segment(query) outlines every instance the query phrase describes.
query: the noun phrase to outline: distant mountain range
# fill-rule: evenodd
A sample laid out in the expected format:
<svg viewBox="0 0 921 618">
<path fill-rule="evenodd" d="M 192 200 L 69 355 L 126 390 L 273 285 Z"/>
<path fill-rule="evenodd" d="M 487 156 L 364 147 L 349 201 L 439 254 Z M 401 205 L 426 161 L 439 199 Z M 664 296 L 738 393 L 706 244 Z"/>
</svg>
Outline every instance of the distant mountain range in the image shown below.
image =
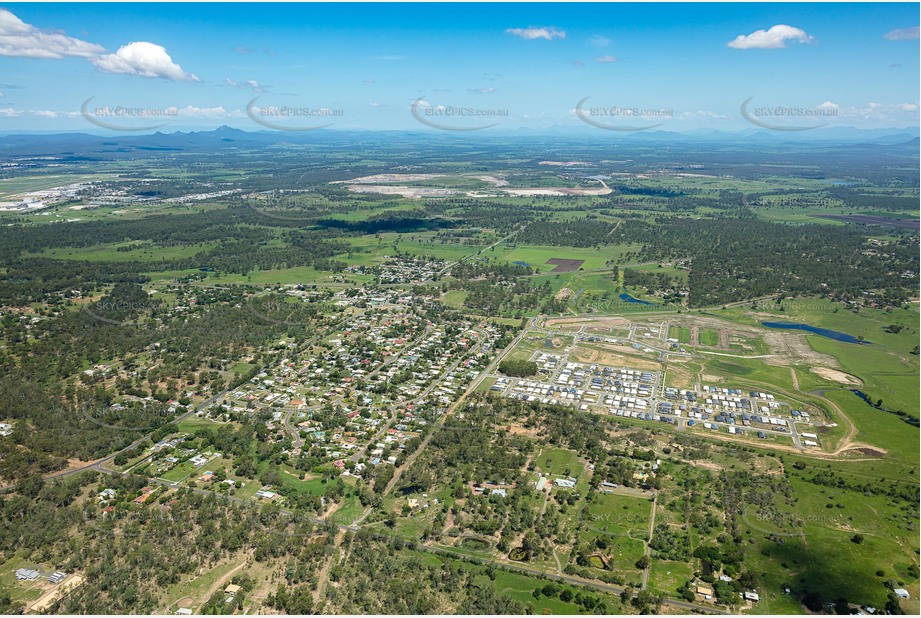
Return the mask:
<svg viewBox="0 0 921 618">
<path fill-rule="evenodd" d="M 874 146 L 888 146 L 917 150 L 919 143 L 919 127 L 896 129 L 859 129 L 851 127 L 822 128 L 794 133 L 756 129 L 734 132 L 711 130 L 697 130 L 684 133 L 654 130 L 616 133 L 589 128 L 550 130 L 483 131 L 476 134 L 432 131 L 354 131 L 323 129 L 306 132 L 256 131 L 250 132 L 224 126 L 213 130 L 165 133 L 100 135 L 85 133 L 11 133 L 0 137 L 0 156 L 5 158 L 26 156 L 115 157 L 146 151 L 211 152 L 225 148 L 242 149 L 274 147 L 281 148 L 310 144 L 393 143 L 395 139 L 405 143 L 416 140 L 454 142 L 458 141 L 508 144 L 508 139 L 520 139 L 523 143 L 553 141 L 584 144 L 622 142 L 639 144 L 643 142 L 684 144 L 721 143 L 740 145 L 758 143 L 777 145 L 785 143 L 826 143 Z"/>
</svg>

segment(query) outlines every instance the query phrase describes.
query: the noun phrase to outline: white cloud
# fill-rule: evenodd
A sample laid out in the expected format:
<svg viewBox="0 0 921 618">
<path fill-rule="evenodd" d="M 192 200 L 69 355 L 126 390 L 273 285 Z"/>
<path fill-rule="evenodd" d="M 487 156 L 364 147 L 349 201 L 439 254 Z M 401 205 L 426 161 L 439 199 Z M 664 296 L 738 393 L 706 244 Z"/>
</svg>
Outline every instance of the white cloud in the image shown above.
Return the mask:
<svg viewBox="0 0 921 618">
<path fill-rule="evenodd" d="M 565 39 L 566 35 L 565 31 L 560 30 L 553 27 L 532 27 L 525 28 L 511 28 L 506 30 L 506 33 L 514 35 L 528 40 L 543 39 L 550 41 L 556 38 Z"/>
<path fill-rule="evenodd" d="M 921 27 L 915 25 L 915 27 L 899 29 L 895 29 L 885 34 L 883 38 L 890 40 L 918 40 L 921 32 Z"/>
<path fill-rule="evenodd" d="M 866 122 L 891 126 L 900 125 L 914 121 L 916 124 L 919 105 L 915 102 L 907 102 L 891 104 L 884 104 L 877 102 L 870 102 L 862 107 L 841 107 L 835 116 L 847 119 L 859 119 Z"/>
<path fill-rule="evenodd" d="M 174 62 L 162 46 L 147 42 L 134 42 L 121 47 L 114 53 L 107 53 L 103 46 L 78 39 L 53 30 L 40 29 L 24 22 L 6 9 L 0 9 L 0 56 L 14 56 L 47 59 L 55 59 L 71 56 L 86 58 L 102 72 L 135 75 L 146 77 L 158 77 L 180 81 L 200 81 L 195 75 L 186 72 Z"/>
<path fill-rule="evenodd" d="M 617 57 L 610 55 L 607 55 L 595 58 L 595 61 L 601 63 L 610 63 L 617 62 Z"/>
<path fill-rule="evenodd" d="M 200 81 L 198 77 L 190 73 L 185 72 L 178 64 L 174 63 L 164 47 L 153 43 L 145 42 L 133 42 L 119 48 L 114 54 L 106 54 L 90 60 L 100 71 L 111 73 L 134 75 L 153 78 L 161 78 L 178 81 Z"/>
<path fill-rule="evenodd" d="M 590 46 L 594 47 L 599 49 L 607 47 L 612 43 L 611 39 L 601 35 L 596 34 L 591 37 L 588 42 Z"/>
<path fill-rule="evenodd" d="M 681 121 L 697 121 L 720 120 L 727 120 L 731 117 L 725 114 L 721 114 L 707 110 L 699 110 L 695 111 L 682 112 L 675 117 Z"/>
<path fill-rule="evenodd" d="M 233 114 L 228 114 L 224 107 L 220 106 L 209 108 L 203 108 L 190 105 L 180 108 L 171 107 L 167 109 L 172 113 L 176 113 L 180 116 L 186 117 L 205 118 L 226 117 Z"/>
<path fill-rule="evenodd" d="M 496 92 L 496 88 L 490 87 L 479 88 L 471 89 L 470 92 L 481 94 L 488 94 Z"/>
<path fill-rule="evenodd" d="M 253 91 L 263 93 L 271 86 L 260 85 L 256 80 L 246 80 L 239 82 L 231 78 L 225 78 L 224 83 L 229 86 L 241 89 L 248 89 Z"/>
<path fill-rule="evenodd" d="M 26 110 L 18 110 L 11 107 L 6 108 L 0 108 L 0 118 L 17 118 L 30 116 L 44 118 L 54 118 L 63 117 L 74 118 L 80 116 L 79 112 L 61 112 L 49 110 L 36 110 L 32 109 Z"/>
<path fill-rule="evenodd" d="M 833 102 L 829 101 L 825 101 L 817 107 L 820 109 L 838 109 L 839 105 Z"/>
<path fill-rule="evenodd" d="M 105 48 L 96 44 L 80 40 L 52 30 L 40 29 L 25 23 L 8 10 L 0 8 L 0 55 L 37 58 L 62 58 L 67 56 L 92 57 L 101 53 L 105 52 Z"/>
<path fill-rule="evenodd" d="M 381 103 L 377 102 L 372 102 L 368 104 L 372 107 L 380 107 L 381 105 Z"/>
<path fill-rule="evenodd" d="M 726 45 L 732 48 L 737 49 L 766 49 L 785 48 L 787 40 L 792 40 L 802 43 L 810 43 L 813 39 L 803 29 L 781 24 L 773 26 L 767 30 L 758 30 L 749 35 L 740 35 Z"/>
</svg>

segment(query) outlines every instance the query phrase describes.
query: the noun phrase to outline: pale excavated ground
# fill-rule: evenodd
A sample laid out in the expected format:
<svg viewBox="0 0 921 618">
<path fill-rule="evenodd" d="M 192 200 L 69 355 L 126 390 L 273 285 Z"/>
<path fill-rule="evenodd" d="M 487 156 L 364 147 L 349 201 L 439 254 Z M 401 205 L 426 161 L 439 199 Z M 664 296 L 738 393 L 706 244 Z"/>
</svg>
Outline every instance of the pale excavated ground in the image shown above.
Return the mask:
<svg viewBox="0 0 921 618">
<path fill-rule="evenodd" d="M 494 185 L 498 187 L 509 185 L 507 181 L 494 175 L 478 174 L 456 174 L 434 173 L 406 174 L 408 173 L 384 173 L 359 177 L 351 180 L 343 181 L 334 181 L 329 184 L 347 184 L 358 185 L 379 184 L 409 182 L 415 182 L 447 177 L 465 177 L 474 178 Z"/>
<path fill-rule="evenodd" d="M 346 184 L 349 191 L 360 193 L 373 193 L 389 195 L 399 195 L 413 199 L 429 196 L 441 196 L 463 194 L 473 197 L 479 194 L 476 190 L 468 191 L 431 187 L 407 187 L 387 183 L 415 182 L 430 180 L 451 176 L 447 174 L 378 174 L 365 176 L 346 181 L 336 181 L 330 184 Z M 508 188 L 507 180 L 491 175 L 460 175 L 460 176 L 474 178 L 489 183 L 500 192 L 513 196 L 597 196 L 611 194 L 612 190 L 604 182 L 600 182 L 601 187 L 552 187 Z"/>
<path fill-rule="evenodd" d="M 669 365 L 670 385 L 679 388 L 693 388 L 696 382 L 694 373 L 673 363 Z"/>
<path fill-rule="evenodd" d="M 690 328 L 696 327 L 701 328 L 707 328 L 717 330 L 729 330 L 736 334 L 745 335 L 756 337 L 763 333 L 764 328 L 733 323 L 718 318 L 700 315 L 689 315 L 671 316 L 667 316 L 668 323 L 672 325 L 684 326 Z M 644 322 L 656 325 L 662 322 L 663 317 L 647 320 L 637 320 L 638 323 Z"/>
<path fill-rule="evenodd" d="M 826 379 L 850 386 L 860 386 L 864 383 L 858 378 L 850 374 L 840 371 L 824 367 L 812 367 L 811 371 Z"/>
<path fill-rule="evenodd" d="M 349 185 L 348 189 L 353 192 L 360 193 L 366 193 L 388 195 L 399 195 L 411 199 L 417 199 L 429 196 L 449 196 L 456 195 L 460 192 L 454 189 L 426 187 L 414 187 L 382 185 Z"/>
<path fill-rule="evenodd" d="M 558 325 L 571 324 L 587 325 L 592 324 L 597 324 L 609 327 L 621 327 L 629 325 L 630 321 L 625 318 L 615 317 L 600 318 L 590 317 L 574 317 L 572 318 L 555 318 L 547 319 L 545 323 L 546 327 L 550 328 Z"/>
<path fill-rule="evenodd" d="M 763 359 L 766 364 L 778 366 L 797 365 L 832 367 L 838 367 L 838 361 L 832 356 L 815 351 L 809 345 L 804 335 L 800 333 L 788 332 L 769 332 L 764 334 L 763 338 L 765 342 L 771 349 L 773 357 Z"/>
<path fill-rule="evenodd" d="M 566 187 L 548 187 L 544 188 L 538 188 L 502 189 L 503 192 L 513 196 L 569 196 L 573 195 L 580 196 L 591 196 L 606 195 L 612 193 L 612 189 L 607 187 L 589 188 L 584 188 L 576 187 L 572 188 Z"/>
<path fill-rule="evenodd" d="M 564 287 L 554 296 L 555 300 L 561 300 L 569 297 L 574 292 L 570 288 Z"/>
<path fill-rule="evenodd" d="M 542 435 L 538 427 L 531 427 L 529 428 L 517 423 L 513 423 L 502 429 L 504 431 L 511 435 L 515 435 L 526 436 L 532 438 L 538 438 Z"/>
<path fill-rule="evenodd" d="M 385 173 L 365 176 L 346 181 L 334 181 L 329 184 L 375 184 L 393 182 L 412 182 L 421 181 L 444 177 L 446 174 L 415 174 Z"/>
<path fill-rule="evenodd" d="M 629 367 L 633 369 L 661 370 L 661 364 L 657 362 L 642 359 L 635 356 L 628 356 L 616 353 L 614 350 L 627 352 L 633 352 L 632 348 L 627 348 L 620 346 L 613 346 L 610 350 L 606 349 L 603 351 L 581 348 L 574 348 L 570 356 L 579 362 L 594 363 L 616 367 Z"/>
<path fill-rule="evenodd" d="M 84 576 L 80 574 L 74 574 L 37 600 L 28 610 L 33 613 L 41 613 L 69 592 L 83 584 L 85 580 Z"/>
<path fill-rule="evenodd" d="M 464 195 L 471 197 L 476 197 L 483 194 L 478 191 L 463 191 L 456 189 L 429 187 L 411 187 L 396 185 L 383 185 L 353 184 L 346 187 L 351 191 L 357 193 L 367 193 L 389 195 L 399 195 L 412 199 L 417 199 L 429 196 L 441 196 Z M 503 188 L 497 190 L 510 195 L 520 197 L 537 196 L 597 196 L 610 194 L 612 190 L 606 187 L 596 188 L 531 188 L 513 189 Z"/>
</svg>

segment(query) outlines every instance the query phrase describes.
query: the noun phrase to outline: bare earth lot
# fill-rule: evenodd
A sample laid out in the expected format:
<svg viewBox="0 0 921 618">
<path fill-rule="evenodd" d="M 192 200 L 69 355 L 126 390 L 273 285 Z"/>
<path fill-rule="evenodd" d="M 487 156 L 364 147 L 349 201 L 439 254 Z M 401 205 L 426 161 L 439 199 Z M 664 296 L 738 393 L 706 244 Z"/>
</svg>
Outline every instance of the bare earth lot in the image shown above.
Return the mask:
<svg viewBox="0 0 921 618">
<path fill-rule="evenodd" d="M 555 273 L 562 273 L 577 271 L 585 261 L 585 260 L 562 258 L 551 258 L 545 263 L 555 265 L 555 268 L 550 272 Z"/>
</svg>

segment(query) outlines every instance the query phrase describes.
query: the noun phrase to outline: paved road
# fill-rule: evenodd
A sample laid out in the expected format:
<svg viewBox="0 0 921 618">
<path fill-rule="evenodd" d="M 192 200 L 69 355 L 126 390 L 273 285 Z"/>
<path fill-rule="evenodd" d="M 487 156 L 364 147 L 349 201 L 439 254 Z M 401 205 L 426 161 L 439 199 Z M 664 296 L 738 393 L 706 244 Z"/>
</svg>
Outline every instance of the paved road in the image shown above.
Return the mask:
<svg viewBox="0 0 921 618">
<path fill-rule="evenodd" d="M 657 505 L 657 500 L 658 494 L 654 492 L 652 503 L 651 513 L 648 531 L 648 535 L 645 544 L 645 556 L 651 557 L 651 542 L 653 538 Z M 646 590 L 647 588 L 651 566 L 647 566 L 643 571 L 641 586 L 641 589 Z"/>
<path fill-rule="evenodd" d="M 494 360 L 487 369 L 479 374 L 464 393 L 455 402 L 452 406 L 435 421 L 418 447 L 407 457 L 402 466 L 396 469 L 392 478 L 380 495 L 387 495 L 399 480 L 403 472 L 410 467 L 417 457 L 425 448 L 446 419 L 482 381 L 489 370 L 498 361 Z M 479 341 L 467 354 L 461 356 L 447 369 L 415 400 L 420 401 L 425 398 L 444 377 L 455 369 L 464 360 L 473 356 L 481 346 L 486 337 L 486 333 L 477 329 L 480 334 Z M 369 507 L 355 520 L 354 524 L 361 524 L 367 517 L 373 509 Z M 511 348 L 506 348 L 497 358 L 502 356 Z M 515 343 L 520 340 L 520 335 L 515 339 Z"/>
<path fill-rule="evenodd" d="M 556 575 L 536 568 L 501 560 L 473 557 L 443 548 L 425 545 L 417 545 L 415 549 L 475 562 L 529 575 L 553 579 L 577 586 L 593 589 L 612 594 L 619 595 L 625 589 L 617 586 L 594 580 L 589 580 L 566 574 Z M 681 600 L 667 598 L 663 600 L 663 604 L 691 611 L 712 614 L 729 614 L 724 610 L 711 606 L 700 605 Z"/>
<path fill-rule="evenodd" d="M 338 404 L 344 399 L 344 395 L 330 400 L 321 404 L 300 409 L 291 408 L 287 410 L 283 419 L 283 424 L 286 431 L 292 436 L 292 446 L 296 448 L 302 448 L 305 442 L 300 436 L 300 430 L 296 427 L 291 425 L 291 419 L 294 413 L 320 409 L 327 404 L 334 406 Z M 420 341 L 429 335 L 434 328 L 431 326 L 426 326 L 423 334 L 408 344 L 398 353 L 392 356 L 363 378 L 367 380 L 374 377 L 381 371 L 401 357 L 403 353 L 417 345 Z M 367 444 L 362 450 L 362 452 L 367 449 Z M 359 460 L 353 456 L 353 461 Z"/>
<path fill-rule="evenodd" d="M 61 478 L 92 470 L 110 472 L 103 465 L 112 461 L 120 454 L 131 450 L 135 448 L 149 440 L 153 432 L 151 431 L 136 440 L 126 447 L 92 463 L 81 467 L 50 474 L 43 477 L 47 479 Z M 185 413 L 170 421 L 177 424 L 199 412 L 237 388 L 233 387 L 222 391 L 197 404 Z M 305 342 L 304 346 L 312 345 L 327 334 L 333 332 L 355 316 L 349 316 L 333 324 L 324 332 Z M 265 366 L 262 370 L 268 370 L 280 363 L 281 359 Z M 9 491 L 9 488 L 0 492 Z"/>
<path fill-rule="evenodd" d="M 563 574 L 554 575 L 537 568 L 509 562 L 461 555 L 448 549 L 424 545 L 416 545 L 418 550 L 491 565 L 510 571 L 515 571 L 535 576 L 552 578 L 574 585 L 619 595 L 623 588 L 600 582 Z M 492 375 L 503 357 L 518 345 L 527 331 L 523 330 L 513 341 L 496 356 L 486 369 L 479 374 L 460 398 L 435 423 L 421 444 L 394 475 L 385 492 L 389 492 L 398 480 L 403 471 L 407 469 L 418 454 L 422 452 L 435 432 L 445 420 L 484 380 Z M 52 474 L 45 477 L 50 479 L 64 477 L 90 470 L 112 475 L 129 476 L 125 473 L 105 468 L 103 464 L 110 462 L 121 452 L 135 448 L 150 438 L 150 433 L 120 451 L 80 468 Z M 726 611 L 711 606 L 699 605 L 676 599 L 664 599 L 664 604 L 690 611 L 726 615 Z M 198 488 L 187 488 L 193 493 L 200 495 L 214 495 L 236 504 L 257 508 L 259 503 Z M 178 423 L 207 407 L 234 389 L 227 389 L 210 397 L 173 421 Z M 428 387 L 425 396 L 441 382 L 441 378 L 459 365 L 461 361 L 475 353 L 485 338 L 481 335 L 481 339 L 467 355 L 462 356 L 443 374 Z M 336 524 L 338 529 L 356 532 L 362 529 L 361 523 L 369 512 L 365 513 L 351 525 Z M 153 478 L 149 482 L 177 489 L 179 483 Z M 329 522 L 316 517 L 308 517 L 311 522 L 329 526 Z M 333 325 L 330 331 L 339 327 L 354 316 L 350 316 Z M 531 320 L 531 328 L 536 328 L 541 315 Z M 643 576 L 643 588 L 648 582 L 648 569 Z M 310 339 L 308 346 L 326 334 Z M 294 515 L 291 511 L 280 509 L 283 514 Z M 654 514 L 650 524 L 650 539 L 654 520 Z M 270 369 L 275 363 L 264 367 Z M 629 338 L 633 337 L 632 327 Z"/>
</svg>

